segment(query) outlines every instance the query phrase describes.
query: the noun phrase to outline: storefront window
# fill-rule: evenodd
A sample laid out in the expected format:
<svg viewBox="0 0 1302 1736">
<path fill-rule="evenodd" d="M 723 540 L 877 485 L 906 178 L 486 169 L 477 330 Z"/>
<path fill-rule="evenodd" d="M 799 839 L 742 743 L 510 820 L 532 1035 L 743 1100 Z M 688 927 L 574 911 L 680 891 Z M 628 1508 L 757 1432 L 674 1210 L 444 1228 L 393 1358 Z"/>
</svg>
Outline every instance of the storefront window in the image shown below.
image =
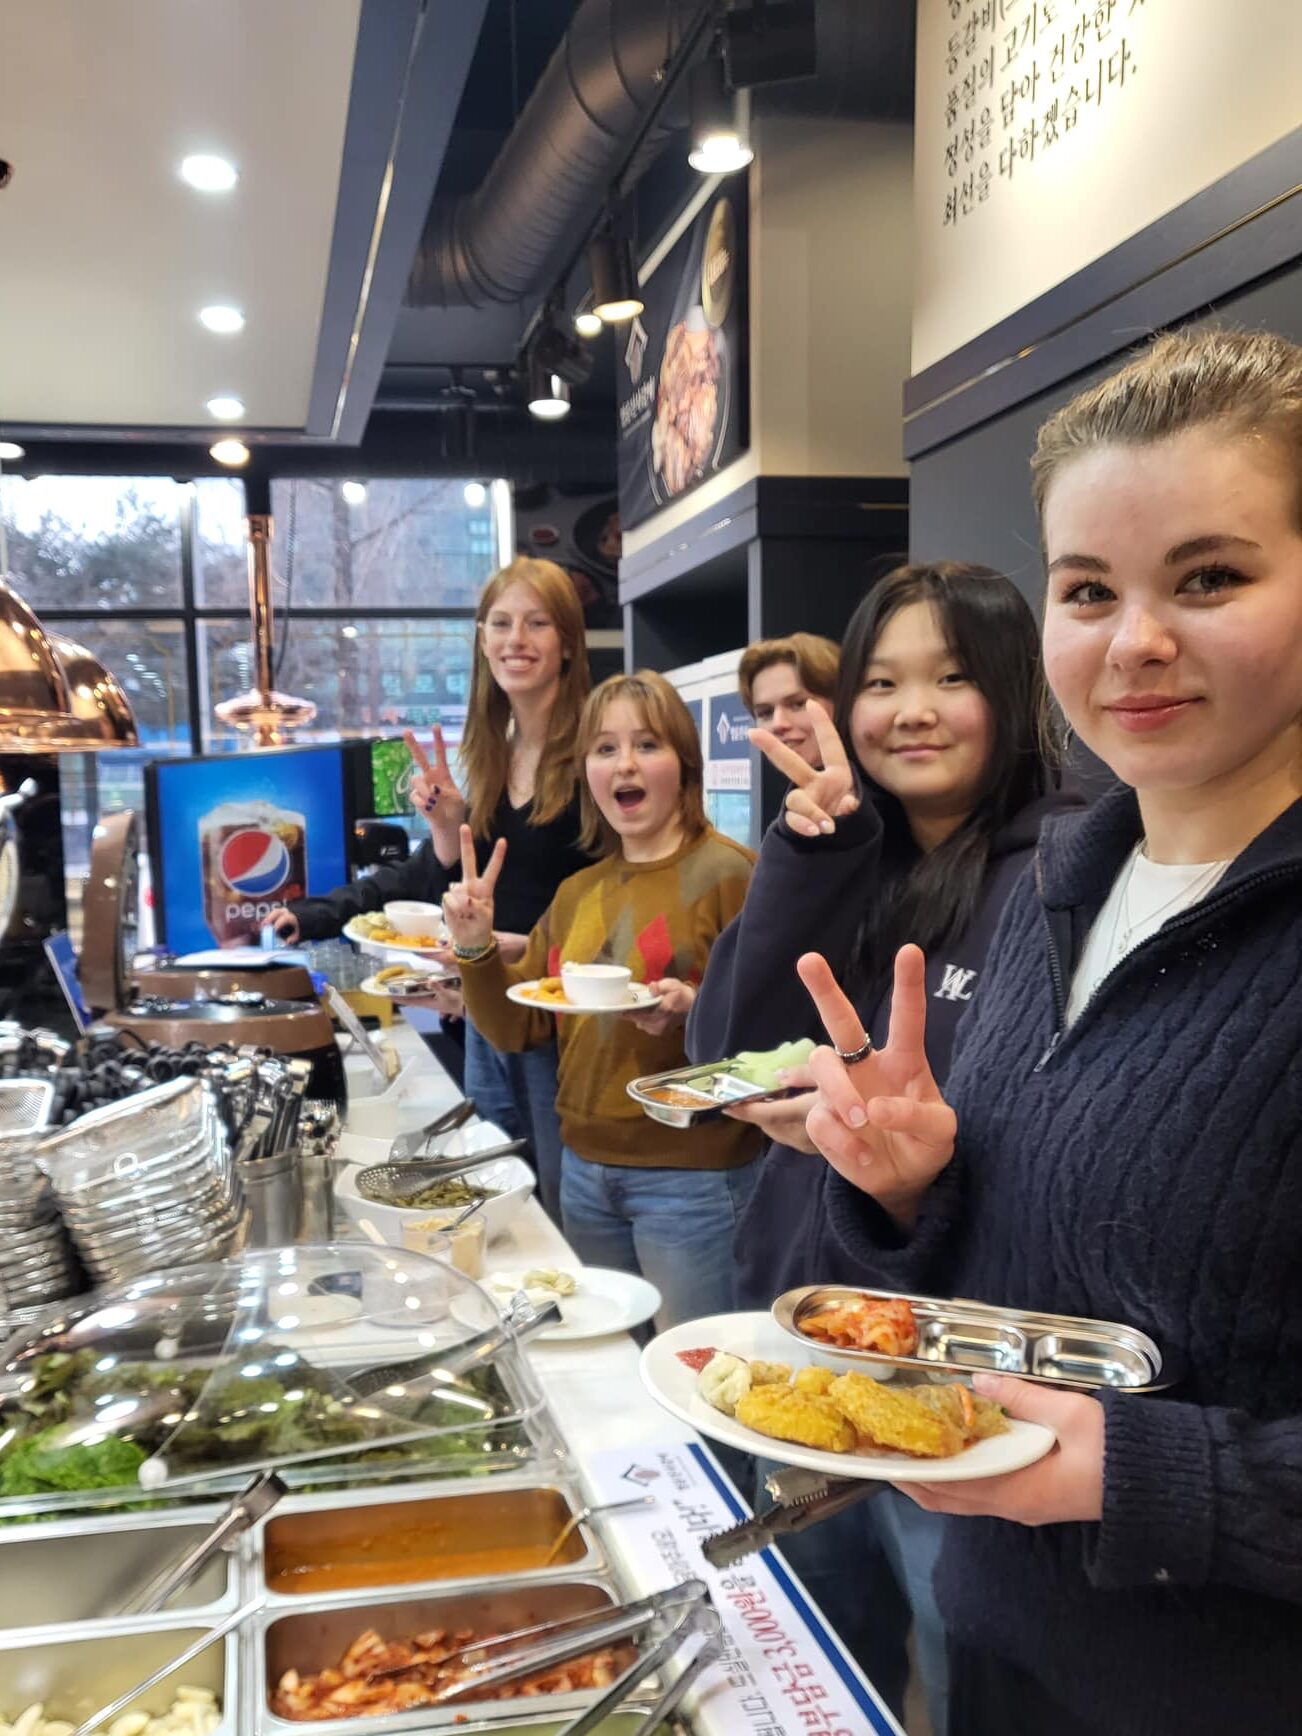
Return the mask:
<svg viewBox="0 0 1302 1736">
<path fill-rule="evenodd" d="M 44 476 L 30 479 L 6 475 L 0 479 L 0 509 L 5 521 L 12 584 L 39 613 L 46 608 L 65 610 L 173 609 L 182 606 L 180 509 L 185 486 L 166 479 Z"/>
<path fill-rule="evenodd" d="M 313 699 L 319 710 L 313 726 L 297 734 L 296 740 L 329 740 L 341 735 L 395 734 L 406 728 L 426 729 L 440 721 L 451 740 L 459 740 L 469 688 L 474 623 L 467 619 L 379 619 L 294 617 L 275 684 L 282 690 Z M 220 700 L 246 690 L 252 683 L 253 661 L 247 622 L 201 622 L 199 652 L 205 752 L 239 745 L 240 736 L 218 723 L 212 708 Z"/>
<path fill-rule="evenodd" d="M 365 483 L 327 479 L 294 479 L 272 483 L 274 603 L 278 609 L 325 608 L 364 612 L 371 608 L 473 608 L 481 586 L 498 563 L 489 498 L 478 506 L 468 505 L 463 479 L 375 479 Z M 201 610 L 247 607 L 242 491 L 237 483 L 217 479 L 197 484 L 196 603 Z"/>
</svg>

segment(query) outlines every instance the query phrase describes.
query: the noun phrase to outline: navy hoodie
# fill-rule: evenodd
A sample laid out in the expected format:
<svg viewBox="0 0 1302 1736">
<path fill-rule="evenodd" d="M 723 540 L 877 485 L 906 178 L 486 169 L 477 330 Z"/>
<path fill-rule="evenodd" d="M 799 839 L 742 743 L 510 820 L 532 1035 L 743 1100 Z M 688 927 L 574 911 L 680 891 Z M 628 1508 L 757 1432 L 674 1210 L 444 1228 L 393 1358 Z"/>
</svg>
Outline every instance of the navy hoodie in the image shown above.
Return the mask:
<svg viewBox="0 0 1302 1736">
<path fill-rule="evenodd" d="M 764 1049 L 803 1035 L 826 1041 L 818 1016 L 794 969 L 803 952 L 820 951 L 842 979 L 850 965 L 864 913 L 880 880 L 884 825 L 872 800 L 863 800 L 856 813 L 839 819 L 832 836 L 801 838 L 780 817 L 767 832 L 742 912 L 716 942 L 687 1026 L 687 1052 L 693 1061 L 719 1060 L 743 1049 Z M 773 1144 L 762 1159 L 763 1171 L 738 1228 L 735 1250 L 738 1307 L 766 1310 L 777 1294 L 800 1283 L 845 1281 L 844 1263 L 824 1234 L 824 1180 L 832 1173 L 821 1159 Z M 936 1079 L 944 1084 L 957 1024 L 980 986 L 987 950 L 1012 889 L 1030 862 L 1045 816 L 1081 807 L 1081 796 L 1065 790 L 1037 799 L 1012 819 L 993 841 L 984 885 L 968 929 L 927 958 L 927 1052 Z M 880 1047 L 888 1035 L 890 989 L 859 1005 L 866 1031 Z"/>
<path fill-rule="evenodd" d="M 936 1586 L 947 1628 L 962 1642 L 1033 1672 L 1061 1705 L 1108 1736 L 1295 1735 L 1302 1727 L 1302 830 L 1299 800 L 1234 861 L 1217 888 L 1128 954 L 1065 1030 L 1065 1000 L 1089 927 L 1141 830 L 1134 794 L 1124 790 L 1046 826 L 1034 873 L 1017 885 L 991 949 L 981 992 L 960 1034 L 945 1094 L 959 1117 L 955 1158 L 924 1197 L 915 1230 L 903 1241 L 873 1202 L 830 1171 L 825 1203 L 844 1272 L 882 1287 L 1125 1322 L 1150 1333 L 1187 1373 L 1167 1395 L 1106 1394 L 1103 1520 L 1029 1528 L 984 1518 L 947 1523 Z"/>
</svg>

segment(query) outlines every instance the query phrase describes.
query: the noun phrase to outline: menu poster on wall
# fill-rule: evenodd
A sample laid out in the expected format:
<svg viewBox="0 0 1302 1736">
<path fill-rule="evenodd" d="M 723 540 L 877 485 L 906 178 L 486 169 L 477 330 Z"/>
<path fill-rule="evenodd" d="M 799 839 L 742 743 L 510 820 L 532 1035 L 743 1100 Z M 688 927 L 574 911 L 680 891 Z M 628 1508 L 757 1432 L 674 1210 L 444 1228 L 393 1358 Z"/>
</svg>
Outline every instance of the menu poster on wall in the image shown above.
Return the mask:
<svg viewBox="0 0 1302 1736">
<path fill-rule="evenodd" d="M 1041 0 L 918 0 L 913 369 L 919 373 L 1095 261 L 1298 126 L 1297 68 L 1302 58 L 1302 5 L 1293 0 Z M 1210 114 L 1215 126 L 1190 125 L 1190 117 Z"/>
<path fill-rule="evenodd" d="M 748 443 L 747 182 L 740 175 L 708 201 L 643 286 L 644 313 L 616 329 L 620 517 L 625 528 L 640 523 L 735 460 Z"/>
</svg>

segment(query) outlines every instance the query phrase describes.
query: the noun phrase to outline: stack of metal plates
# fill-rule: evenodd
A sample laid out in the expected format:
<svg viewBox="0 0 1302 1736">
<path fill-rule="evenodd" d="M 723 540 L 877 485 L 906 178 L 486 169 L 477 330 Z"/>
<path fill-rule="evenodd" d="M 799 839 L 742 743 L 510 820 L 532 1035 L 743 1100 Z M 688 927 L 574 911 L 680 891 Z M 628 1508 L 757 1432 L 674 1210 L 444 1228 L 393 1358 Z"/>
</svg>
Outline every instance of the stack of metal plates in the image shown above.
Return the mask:
<svg viewBox="0 0 1302 1736">
<path fill-rule="evenodd" d="M 33 1155 L 50 1116 L 54 1092 L 48 1080 L 17 1078 L 0 1081 L 0 1320 L 14 1323 L 28 1311 L 73 1294 L 81 1284 L 76 1258 L 58 1214 L 55 1198 Z"/>
<path fill-rule="evenodd" d="M 235 1249 L 243 1224 L 243 1201 L 216 1097 L 208 1082 L 183 1077 L 92 1112 L 40 1144 L 39 1160 L 84 1265 L 97 1283 L 121 1282 L 143 1272 L 222 1258 Z"/>
</svg>

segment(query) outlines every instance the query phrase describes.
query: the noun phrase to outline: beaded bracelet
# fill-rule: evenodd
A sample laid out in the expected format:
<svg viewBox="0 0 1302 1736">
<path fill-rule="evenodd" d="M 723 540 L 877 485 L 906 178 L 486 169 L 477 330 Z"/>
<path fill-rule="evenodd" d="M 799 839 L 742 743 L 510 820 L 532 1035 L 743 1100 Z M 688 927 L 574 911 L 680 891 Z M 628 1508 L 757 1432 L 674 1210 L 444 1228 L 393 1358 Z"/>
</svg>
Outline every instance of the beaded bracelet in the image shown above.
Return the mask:
<svg viewBox="0 0 1302 1736">
<path fill-rule="evenodd" d="M 488 942 L 481 946 L 464 949 L 454 944 L 453 951 L 455 959 L 461 963 L 470 963 L 482 961 L 491 955 L 497 948 L 497 939 L 494 935 Z"/>
</svg>

